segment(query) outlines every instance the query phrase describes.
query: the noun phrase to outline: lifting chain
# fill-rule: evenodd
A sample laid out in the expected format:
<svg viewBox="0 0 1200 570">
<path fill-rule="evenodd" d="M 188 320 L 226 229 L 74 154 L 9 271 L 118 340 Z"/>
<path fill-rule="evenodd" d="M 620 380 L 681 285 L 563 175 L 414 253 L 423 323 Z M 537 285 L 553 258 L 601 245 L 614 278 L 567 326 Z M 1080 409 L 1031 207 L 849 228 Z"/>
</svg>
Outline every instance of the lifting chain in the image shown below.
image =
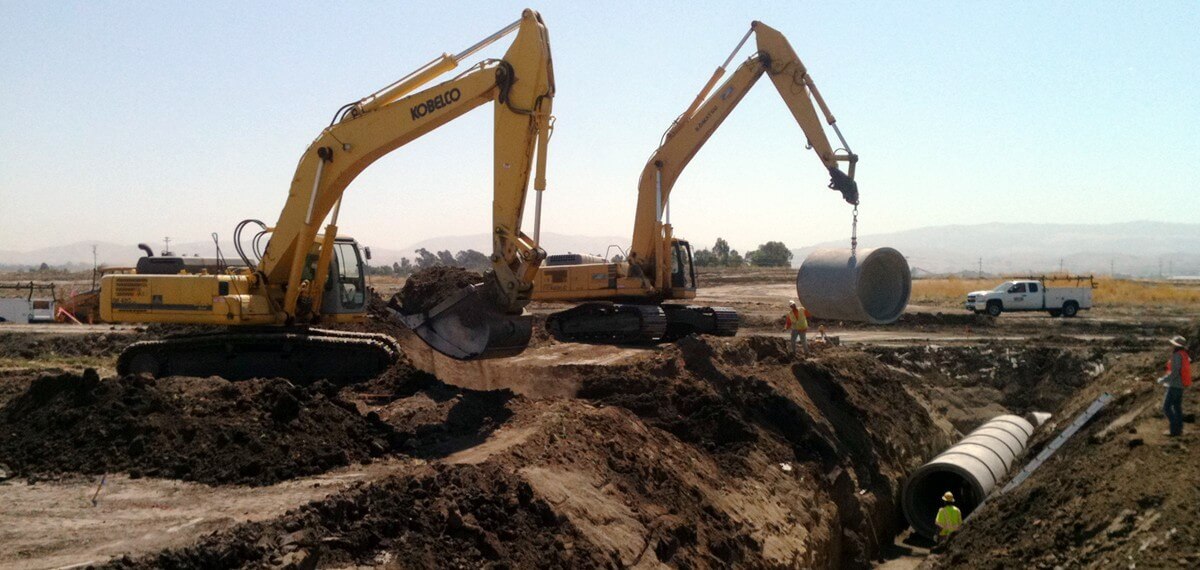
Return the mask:
<svg viewBox="0 0 1200 570">
<path fill-rule="evenodd" d="M 856 203 L 853 210 L 852 225 L 851 248 L 851 257 L 856 257 L 857 239 L 858 209 L 858 205 Z"/>
</svg>

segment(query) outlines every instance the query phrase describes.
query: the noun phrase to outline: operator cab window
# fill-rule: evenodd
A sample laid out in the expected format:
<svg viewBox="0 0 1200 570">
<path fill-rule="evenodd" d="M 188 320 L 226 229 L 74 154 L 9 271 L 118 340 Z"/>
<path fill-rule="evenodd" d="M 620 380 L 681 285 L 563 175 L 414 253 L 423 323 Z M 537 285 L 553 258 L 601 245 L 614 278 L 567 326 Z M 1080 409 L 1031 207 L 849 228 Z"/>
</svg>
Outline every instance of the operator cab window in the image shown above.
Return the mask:
<svg viewBox="0 0 1200 570">
<path fill-rule="evenodd" d="M 1035 293 L 1039 291 L 1039 285 L 1037 284 L 1029 284 L 1029 292 L 1031 293 Z"/>
<path fill-rule="evenodd" d="M 695 280 L 694 269 L 689 261 L 691 260 L 690 245 L 684 242 L 675 242 L 673 249 L 673 254 L 671 257 L 671 284 L 673 288 L 691 289 L 695 289 Z"/>
<path fill-rule="evenodd" d="M 1026 293 L 1027 291 L 1025 283 L 1019 283 L 1014 285 L 1009 289 L 1009 293 Z"/>
<path fill-rule="evenodd" d="M 360 270 L 361 262 L 359 258 L 357 249 L 353 243 L 335 243 L 337 271 L 335 286 L 338 292 L 341 307 L 345 309 L 357 309 L 365 305 L 366 293 L 362 274 Z"/>
</svg>

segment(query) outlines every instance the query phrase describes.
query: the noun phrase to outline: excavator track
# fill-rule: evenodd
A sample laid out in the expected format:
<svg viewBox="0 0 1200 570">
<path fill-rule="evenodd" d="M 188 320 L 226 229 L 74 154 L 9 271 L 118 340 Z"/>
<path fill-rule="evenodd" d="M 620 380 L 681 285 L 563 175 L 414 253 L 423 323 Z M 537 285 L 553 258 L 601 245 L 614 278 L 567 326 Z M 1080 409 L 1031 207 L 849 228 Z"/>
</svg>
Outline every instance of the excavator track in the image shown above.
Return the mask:
<svg viewBox="0 0 1200 570">
<path fill-rule="evenodd" d="M 739 317 L 737 311 L 728 307 L 709 307 L 703 306 L 666 304 L 662 306 L 666 312 L 668 324 L 667 331 L 662 340 L 666 342 L 677 340 L 690 334 L 695 334 L 717 336 L 735 336 L 739 327 Z"/>
<path fill-rule="evenodd" d="M 621 304 L 602 302 L 592 302 L 550 315 L 546 322 L 547 330 L 558 340 L 568 342 L 583 342 L 625 344 L 651 344 L 659 342 L 667 330 L 667 316 L 659 305 Z"/>
<path fill-rule="evenodd" d="M 387 335 L 312 328 L 268 329 L 193 335 L 138 342 L 129 345 L 117 359 L 117 374 L 149 374 L 155 377 L 178 375 L 203 377 L 218 376 L 230 380 L 242 380 L 261 377 L 280 377 L 299 382 L 307 382 L 323 379 L 339 383 L 349 383 L 366 380 L 377 376 L 397 361 L 402 351 L 395 340 Z"/>
</svg>

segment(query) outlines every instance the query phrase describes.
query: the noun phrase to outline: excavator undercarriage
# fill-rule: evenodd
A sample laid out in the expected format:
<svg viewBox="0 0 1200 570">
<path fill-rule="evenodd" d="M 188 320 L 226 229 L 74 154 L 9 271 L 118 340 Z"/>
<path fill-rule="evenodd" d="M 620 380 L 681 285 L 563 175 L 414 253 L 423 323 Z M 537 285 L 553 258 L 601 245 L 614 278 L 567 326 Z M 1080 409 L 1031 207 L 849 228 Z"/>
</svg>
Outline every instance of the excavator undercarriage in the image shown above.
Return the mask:
<svg viewBox="0 0 1200 570">
<path fill-rule="evenodd" d="M 203 377 L 218 376 L 230 380 L 243 380 L 261 377 L 281 377 L 301 382 L 323 379 L 338 383 L 363 381 L 377 376 L 397 361 L 402 350 L 392 337 L 382 334 L 353 332 L 308 327 L 268 328 L 231 327 L 208 333 L 183 335 L 133 343 L 122 352 L 117 361 L 117 374 L 146 374 L 156 377 L 176 375 Z"/>
<path fill-rule="evenodd" d="M 726 307 L 710 307 L 674 304 L 632 304 L 605 302 L 590 302 L 549 315 L 546 322 L 547 329 L 557 340 L 569 342 L 591 342 L 625 344 L 653 344 L 673 341 L 691 334 L 722 336 L 736 336 L 739 320 L 736 310 Z"/>
</svg>

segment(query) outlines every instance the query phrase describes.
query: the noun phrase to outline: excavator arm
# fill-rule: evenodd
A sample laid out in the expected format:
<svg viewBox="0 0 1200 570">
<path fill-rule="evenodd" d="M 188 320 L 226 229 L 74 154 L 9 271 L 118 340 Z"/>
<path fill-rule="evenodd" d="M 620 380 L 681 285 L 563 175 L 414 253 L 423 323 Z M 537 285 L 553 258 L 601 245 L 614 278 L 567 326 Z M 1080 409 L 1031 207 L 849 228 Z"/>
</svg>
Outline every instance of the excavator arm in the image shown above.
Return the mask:
<svg viewBox="0 0 1200 570">
<path fill-rule="evenodd" d="M 657 271 L 660 284 L 669 264 L 655 262 L 664 258 L 670 245 L 669 222 L 664 228 L 663 217 L 673 186 L 685 167 L 763 74 L 768 75 L 806 136 L 809 145 L 830 174 L 830 188 L 839 191 L 848 203 L 858 205 L 858 190 L 853 178 L 857 155 L 851 153 L 833 117 L 803 64 L 784 36 L 771 27 L 756 21 L 723 65 L 719 67 L 686 111 L 678 117 L 665 134 L 660 145 L 650 158 L 641 174 L 633 238 L 630 251 L 631 262 L 642 264 L 644 271 Z M 756 36 L 758 51 L 734 71 L 724 83 L 715 88 L 733 58 L 752 34 Z M 821 123 L 817 107 L 837 135 L 844 153 L 835 151 Z M 841 170 L 841 162 L 849 162 L 848 173 Z"/>
<path fill-rule="evenodd" d="M 334 120 L 301 156 L 287 199 L 258 268 L 286 322 L 303 322 L 317 316 L 337 230 L 338 214 L 345 189 L 370 163 L 484 104 L 494 101 L 495 115 L 492 273 L 486 302 L 506 314 L 519 314 L 529 299 L 532 278 L 546 254 L 520 228 L 529 179 L 537 156 L 535 186 L 539 192 L 545 189 L 545 162 L 554 85 L 548 34 L 539 14 L 525 9 L 521 19 L 455 56 L 446 54 L 377 93 L 342 108 Z M 463 59 L 516 29 L 518 34 L 503 59 L 482 62 L 453 79 L 413 93 L 434 78 L 454 68 Z M 430 342 L 441 351 L 445 347 L 454 357 L 480 357 Z M 321 235 L 319 229 L 327 217 L 331 219 Z M 429 318 L 421 323 L 429 330 Z M 470 338 L 470 331 L 458 331 Z"/>
</svg>

